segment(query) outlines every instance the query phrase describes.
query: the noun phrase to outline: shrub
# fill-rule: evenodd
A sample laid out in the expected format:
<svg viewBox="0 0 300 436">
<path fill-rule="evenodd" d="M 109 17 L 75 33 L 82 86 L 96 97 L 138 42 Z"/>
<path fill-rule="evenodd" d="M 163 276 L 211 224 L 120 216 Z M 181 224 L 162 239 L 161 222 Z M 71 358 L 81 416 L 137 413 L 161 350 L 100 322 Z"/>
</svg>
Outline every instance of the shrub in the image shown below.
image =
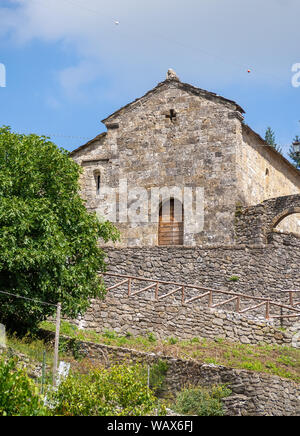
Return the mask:
<svg viewBox="0 0 300 436">
<path fill-rule="evenodd" d="M 157 404 L 157 400 L 153 393 L 147 386 L 147 379 L 145 371 L 143 367 L 139 365 L 132 366 L 120 365 L 116 365 L 108 369 L 95 369 L 85 375 L 79 374 L 71 374 L 59 387 L 57 391 L 52 394 L 52 401 L 54 406 L 53 410 L 53 414 L 57 415 L 72 416 L 141 416 L 154 413 L 155 408 Z"/>
<path fill-rule="evenodd" d="M 104 337 L 110 339 L 116 339 L 117 337 L 116 333 L 115 331 L 105 330 L 103 334 Z"/>
<path fill-rule="evenodd" d="M 150 371 L 150 378 L 149 383 L 150 387 L 154 392 L 156 395 L 160 395 L 164 388 L 165 381 L 166 375 L 168 368 L 169 367 L 167 362 L 163 360 L 159 360 L 159 361 L 151 366 Z"/>
<path fill-rule="evenodd" d="M 149 342 L 153 343 L 157 341 L 156 337 L 155 336 L 152 332 L 149 332 L 147 337 Z"/>
<path fill-rule="evenodd" d="M 185 389 L 177 395 L 176 402 L 173 407 L 176 412 L 186 415 L 209 416 L 223 416 L 224 414 L 222 402 L 222 398 L 228 397 L 231 393 L 229 389 L 222 385 L 216 386 L 209 389 L 202 387 L 189 387 Z"/>
<path fill-rule="evenodd" d="M 228 279 L 232 282 L 238 282 L 240 279 L 240 277 L 234 275 L 232 276 Z"/>
<path fill-rule="evenodd" d="M 33 381 L 28 376 L 25 370 L 17 367 L 17 359 L 13 358 L 7 359 L 2 358 L 0 361 L 0 416 L 41 416 L 46 415 L 46 409 L 43 405 L 42 399 L 38 392 L 38 390 Z"/>
</svg>

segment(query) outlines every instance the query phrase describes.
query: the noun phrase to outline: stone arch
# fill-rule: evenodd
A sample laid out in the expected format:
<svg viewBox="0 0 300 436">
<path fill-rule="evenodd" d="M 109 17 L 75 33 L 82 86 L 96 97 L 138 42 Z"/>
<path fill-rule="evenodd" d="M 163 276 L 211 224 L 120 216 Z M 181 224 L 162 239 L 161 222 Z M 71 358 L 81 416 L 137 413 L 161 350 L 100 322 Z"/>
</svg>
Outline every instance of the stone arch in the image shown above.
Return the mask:
<svg viewBox="0 0 300 436">
<path fill-rule="evenodd" d="M 292 207 L 283 211 L 272 220 L 271 227 L 270 231 L 271 231 L 277 227 L 281 222 L 282 221 L 287 217 L 294 214 L 300 214 L 300 205 L 298 208 L 298 206 L 296 207 Z"/>
<path fill-rule="evenodd" d="M 237 241 L 241 243 L 264 244 L 271 241 L 274 228 L 280 224 L 285 218 L 291 215 L 300 213 L 300 194 L 279 197 L 267 200 L 260 204 L 240 209 L 236 213 L 236 221 L 235 228 Z"/>
<path fill-rule="evenodd" d="M 160 203 L 159 208 L 158 240 L 158 245 L 184 245 L 184 207 L 181 201 L 173 197 Z"/>
</svg>

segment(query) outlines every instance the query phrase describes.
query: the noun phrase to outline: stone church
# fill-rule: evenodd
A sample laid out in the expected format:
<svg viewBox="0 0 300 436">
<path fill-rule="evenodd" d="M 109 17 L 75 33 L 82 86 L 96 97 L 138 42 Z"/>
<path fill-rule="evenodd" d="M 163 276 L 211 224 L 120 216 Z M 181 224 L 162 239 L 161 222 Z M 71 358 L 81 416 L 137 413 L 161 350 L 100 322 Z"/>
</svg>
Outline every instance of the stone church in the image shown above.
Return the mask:
<svg viewBox="0 0 300 436">
<path fill-rule="evenodd" d="M 169 70 L 166 79 L 140 98 L 118 110 L 103 121 L 107 130 L 70 154 L 83 170 L 81 182 L 82 194 L 88 209 L 114 221 L 121 232 L 120 247 L 149 247 L 173 245 L 197 246 L 235 243 L 235 221 L 238 208 L 256 205 L 266 200 L 300 193 L 300 172 L 295 167 L 248 126 L 244 122 L 244 111 L 237 103 L 215 94 L 181 82 L 173 70 Z M 293 214 L 279 225 L 278 230 L 300 233 L 300 214 Z M 199 217 L 194 209 L 196 192 L 200 193 L 197 202 L 201 204 Z M 133 209 L 137 205 L 135 218 L 141 213 L 142 219 L 131 219 L 128 211 Z M 171 195 L 165 200 L 160 190 L 170 188 Z M 184 201 L 184 189 L 191 194 L 193 202 Z M 202 225 L 191 225 L 191 216 Z M 120 181 L 127 186 L 124 192 L 120 189 Z M 142 193 L 146 193 L 146 200 L 141 201 Z M 113 190 L 111 195 L 107 188 Z M 153 192 L 159 193 L 153 197 Z"/>
<path fill-rule="evenodd" d="M 121 233 L 121 240 L 118 246 L 104 246 L 109 270 L 104 276 L 108 292 L 104 301 L 93 300 L 91 306 L 79 323 L 81 327 L 101 333 L 106 329 L 113 330 L 118 334 L 148 335 L 151 331 L 156 337 L 190 339 L 197 337 L 213 339 L 220 338 L 247 344 L 270 343 L 290 345 L 294 331 L 272 330 L 271 325 L 287 329 L 294 326 L 297 296 L 292 290 L 300 289 L 300 171 L 244 123 L 243 110 L 237 103 L 212 93 L 181 82 L 173 71 L 169 70 L 166 79 L 145 95 L 117 111 L 104 120 L 107 131 L 72 152 L 72 157 L 82 167 L 81 190 L 88 209 L 103 217 L 115 222 Z"/>
</svg>

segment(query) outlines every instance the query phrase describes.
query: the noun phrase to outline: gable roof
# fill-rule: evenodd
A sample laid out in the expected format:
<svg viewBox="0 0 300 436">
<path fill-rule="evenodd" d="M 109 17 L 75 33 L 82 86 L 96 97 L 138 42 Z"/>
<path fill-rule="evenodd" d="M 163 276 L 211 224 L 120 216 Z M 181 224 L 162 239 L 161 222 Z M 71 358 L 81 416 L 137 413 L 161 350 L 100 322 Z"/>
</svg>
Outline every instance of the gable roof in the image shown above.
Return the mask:
<svg viewBox="0 0 300 436">
<path fill-rule="evenodd" d="M 107 132 L 104 132 L 98 135 L 97 136 L 86 143 L 73 150 L 74 151 L 70 152 L 70 156 L 72 156 L 76 154 L 78 152 L 84 149 L 93 143 L 99 140 L 104 139 L 104 138 L 107 134 Z"/>
<path fill-rule="evenodd" d="M 275 155 L 289 166 L 298 177 L 300 177 L 300 170 L 299 170 L 288 160 L 274 147 L 270 145 L 256 132 L 246 124 L 242 123 L 243 128 L 246 132 L 251 134 L 255 136 L 268 152 L 274 155 Z"/>
<path fill-rule="evenodd" d="M 172 84 L 172 85 L 176 84 L 178 88 L 194 95 L 212 100 L 217 100 L 222 103 L 228 103 L 234 105 L 236 110 L 241 113 L 245 113 L 242 107 L 237 104 L 236 102 L 223 97 L 215 93 L 198 88 L 186 83 L 184 83 L 177 79 L 171 78 L 159 83 L 156 87 L 152 89 L 142 96 L 122 107 L 110 115 L 101 122 L 105 124 L 111 119 L 133 106 L 137 103 L 146 98 L 166 87 Z"/>
<path fill-rule="evenodd" d="M 225 104 L 230 104 L 234 106 L 236 111 L 242 114 L 245 113 L 244 109 L 234 101 L 223 97 L 215 93 L 198 88 L 186 83 L 181 82 L 178 78 L 173 77 L 162 82 L 142 96 L 122 107 L 110 115 L 102 121 L 104 124 L 132 106 L 144 99 L 159 91 L 165 87 L 176 84 L 178 88 L 197 96 L 206 98 L 210 100 L 216 100 Z M 256 132 L 243 122 L 242 123 L 243 129 L 255 136 L 265 147 L 266 150 L 280 159 L 298 176 L 300 176 L 300 171 L 280 153 L 275 148 L 271 146 Z M 107 133 L 103 132 L 91 140 L 74 150 L 69 154 L 72 156 L 84 149 L 93 143 L 99 140 L 104 139 Z"/>
</svg>

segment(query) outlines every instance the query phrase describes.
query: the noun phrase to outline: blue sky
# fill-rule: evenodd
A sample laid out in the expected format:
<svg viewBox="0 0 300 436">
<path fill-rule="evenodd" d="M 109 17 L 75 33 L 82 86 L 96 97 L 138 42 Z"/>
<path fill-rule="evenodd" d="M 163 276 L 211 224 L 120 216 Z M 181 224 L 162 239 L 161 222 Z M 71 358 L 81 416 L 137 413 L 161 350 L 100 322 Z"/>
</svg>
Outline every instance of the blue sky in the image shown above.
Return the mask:
<svg viewBox="0 0 300 436">
<path fill-rule="evenodd" d="M 287 150 L 294 136 L 300 133 L 300 89 L 292 86 L 292 65 L 300 62 L 299 30 L 300 2 L 296 0 L 202 0 L 187 0 L 183 3 L 176 0 L 153 0 L 149 2 L 142 0 L 113 0 L 106 2 L 99 0 L 0 0 L 0 62 L 6 66 L 7 82 L 5 88 L 0 88 L 0 124 L 10 125 L 15 131 L 50 135 L 58 145 L 71 150 L 105 130 L 101 120 L 120 107 L 142 95 L 164 79 L 168 68 L 174 68 L 181 80 L 234 100 L 246 110 L 246 123 L 263 136 L 268 125 L 275 130 L 277 141 Z"/>
</svg>

